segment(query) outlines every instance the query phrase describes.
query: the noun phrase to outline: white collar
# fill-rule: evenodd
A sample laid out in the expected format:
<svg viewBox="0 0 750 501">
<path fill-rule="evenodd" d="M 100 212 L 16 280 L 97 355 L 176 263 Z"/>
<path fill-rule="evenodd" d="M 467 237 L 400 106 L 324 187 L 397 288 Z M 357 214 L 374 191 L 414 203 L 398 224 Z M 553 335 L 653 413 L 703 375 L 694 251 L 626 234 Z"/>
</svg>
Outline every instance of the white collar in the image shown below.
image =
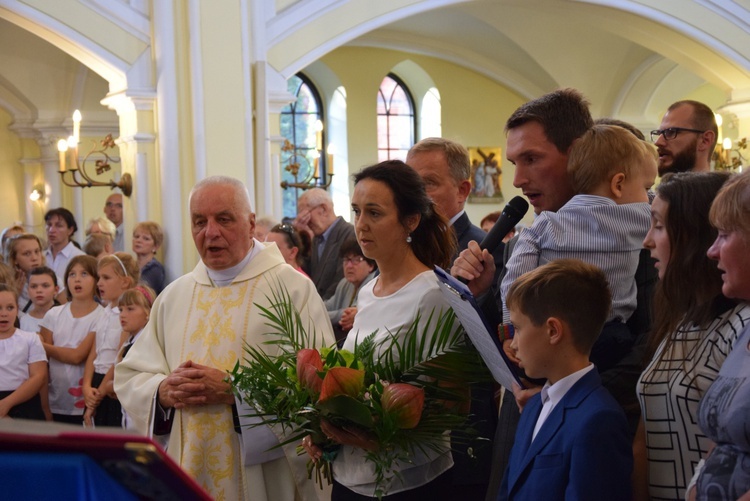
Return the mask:
<svg viewBox="0 0 750 501">
<path fill-rule="evenodd" d="M 542 390 L 542 401 L 545 402 L 548 396 L 550 403 L 553 407 L 560 402 L 567 392 L 587 373 L 594 368 L 594 364 L 589 364 L 588 366 L 563 378 L 551 385 L 547 381 Z"/>
<path fill-rule="evenodd" d="M 253 237 L 253 245 L 243 260 L 235 266 L 222 270 L 215 270 L 211 269 L 206 266 L 207 273 L 211 281 L 218 287 L 223 287 L 231 284 L 247 265 L 255 255 L 256 255 L 264 248 L 263 244 Z"/>
</svg>

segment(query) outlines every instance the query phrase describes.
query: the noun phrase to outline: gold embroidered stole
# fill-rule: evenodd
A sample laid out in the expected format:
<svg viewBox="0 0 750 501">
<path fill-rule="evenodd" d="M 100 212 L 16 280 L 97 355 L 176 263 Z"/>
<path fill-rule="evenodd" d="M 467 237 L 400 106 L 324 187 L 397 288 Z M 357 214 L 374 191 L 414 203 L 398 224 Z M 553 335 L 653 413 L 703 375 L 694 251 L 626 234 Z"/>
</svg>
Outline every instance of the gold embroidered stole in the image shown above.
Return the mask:
<svg viewBox="0 0 750 501">
<path fill-rule="evenodd" d="M 191 360 L 200 364 L 230 371 L 243 354 L 243 344 L 246 339 L 258 278 L 222 287 L 214 287 L 196 284 L 191 302 L 187 310 L 181 360 Z M 244 490 L 242 475 L 241 438 L 234 428 L 231 409 L 228 405 L 191 406 L 177 413 L 177 419 L 181 420 L 181 438 L 180 465 L 217 500 L 242 499 Z"/>
</svg>

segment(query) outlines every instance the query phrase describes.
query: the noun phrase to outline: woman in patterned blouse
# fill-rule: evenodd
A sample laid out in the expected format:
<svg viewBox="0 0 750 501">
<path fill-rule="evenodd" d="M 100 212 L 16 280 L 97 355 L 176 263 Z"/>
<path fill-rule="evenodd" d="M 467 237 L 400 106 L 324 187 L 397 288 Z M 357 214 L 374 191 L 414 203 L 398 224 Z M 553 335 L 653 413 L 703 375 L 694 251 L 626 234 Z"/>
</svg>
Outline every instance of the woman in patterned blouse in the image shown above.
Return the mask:
<svg viewBox="0 0 750 501">
<path fill-rule="evenodd" d="M 716 230 L 709 225 L 708 214 L 712 201 L 729 176 L 724 173 L 681 173 L 664 177 L 652 206 L 652 225 L 643 243 L 656 261 L 659 280 L 655 293 L 654 324 L 650 340 L 650 361 L 641 376 L 637 389 L 641 406 L 642 420 L 634 447 L 637 475 L 634 490 L 655 499 L 683 499 L 695 466 L 707 451 L 710 443 L 698 426 L 698 403 L 714 379 L 745 325 L 750 322 L 750 307 L 727 298 L 721 293 L 721 273 L 706 253 L 716 236 Z"/>
</svg>

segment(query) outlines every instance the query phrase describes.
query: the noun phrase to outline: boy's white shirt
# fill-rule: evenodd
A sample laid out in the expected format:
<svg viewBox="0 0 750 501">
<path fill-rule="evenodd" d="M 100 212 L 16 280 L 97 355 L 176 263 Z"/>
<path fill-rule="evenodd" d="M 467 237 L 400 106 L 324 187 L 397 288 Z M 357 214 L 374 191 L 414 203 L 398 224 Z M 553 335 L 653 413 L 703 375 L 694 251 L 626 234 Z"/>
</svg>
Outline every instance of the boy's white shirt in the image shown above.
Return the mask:
<svg viewBox="0 0 750 501">
<path fill-rule="evenodd" d="M 594 364 L 589 364 L 588 366 L 563 378 L 551 385 L 547 381 L 541 391 L 541 396 L 543 405 L 535 425 L 532 437 L 533 442 L 538 432 L 554 408 L 564 397 L 567 392 L 585 375 L 594 368 Z"/>
</svg>

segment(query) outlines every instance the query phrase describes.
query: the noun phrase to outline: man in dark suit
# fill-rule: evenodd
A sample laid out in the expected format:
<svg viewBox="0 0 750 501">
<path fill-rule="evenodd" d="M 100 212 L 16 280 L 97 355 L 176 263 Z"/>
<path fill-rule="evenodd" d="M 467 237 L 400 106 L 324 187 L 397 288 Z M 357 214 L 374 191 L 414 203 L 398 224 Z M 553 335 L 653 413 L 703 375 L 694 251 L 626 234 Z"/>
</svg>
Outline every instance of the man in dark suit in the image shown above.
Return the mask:
<svg viewBox="0 0 750 501">
<path fill-rule="evenodd" d="M 343 277 L 343 266 L 342 259 L 339 255 L 339 248 L 346 240 L 355 236 L 354 227 L 334 213 L 333 203 L 329 193 L 321 188 L 314 188 L 305 192 L 299 197 L 297 205 L 297 217 L 294 224 L 298 231 L 304 231 L 313 236 L 310 257 L 310 265 L 309 274 L 320 296 L 325 300 L 331 297 L 334 293 L 337 285 Z"/>
<path fill-rule="evenodd" d="M 407 155 L 406 163 L 418 172 L 424 181 L 427 193 L 435 203 L 439 212 L 450 221 L 455 233 L 458 244 L 457 254 L 468 246 L 469 241 L 474 240 L 480 242 L 485 235 L 484 231 L 472 224 L 464 210 L 465 203 L 471 190 L 470 175 L 470 163 L 469 154 L 466 148 L 460 144 L 444 138 L 430 137 L 420 141 L 411 148 Z"/>
<path fill-rule="evenodd" d="M 481 242 L 486 233 L 478 227 L 472 224 L 464 210 L 464 206 L 471 189 L 470 178 L 470 161 L 467 149 L 462 145 L 447 139 L 431 137 L 421 140 L 411 148 L 407 156 L 406 163 L 416 170 L 424 181 L 427 193 L 435 203 L 437 210 L 450 221 L 458 243 L 458 248 L 456 254 L 467 247 L 470 241 Z M 453 455 L 454 460 L 452 494 L 457 497 L 461 496 L 467 499 L 484 499 L 490 477 L 492 448 L 490 439 L 458 446 L 460 452 Z M 492 383 L 478 383 L 471 386 L 472 402 L 470 412 L 471 416 L 469 424 L 477 430 L 480 437 L 491 439 L 494 435 L 497 421 L 497 412 L 493 397 L 494 389 Z M 502 255 L 501 248 L 498 255 Z"/>
</svg>

